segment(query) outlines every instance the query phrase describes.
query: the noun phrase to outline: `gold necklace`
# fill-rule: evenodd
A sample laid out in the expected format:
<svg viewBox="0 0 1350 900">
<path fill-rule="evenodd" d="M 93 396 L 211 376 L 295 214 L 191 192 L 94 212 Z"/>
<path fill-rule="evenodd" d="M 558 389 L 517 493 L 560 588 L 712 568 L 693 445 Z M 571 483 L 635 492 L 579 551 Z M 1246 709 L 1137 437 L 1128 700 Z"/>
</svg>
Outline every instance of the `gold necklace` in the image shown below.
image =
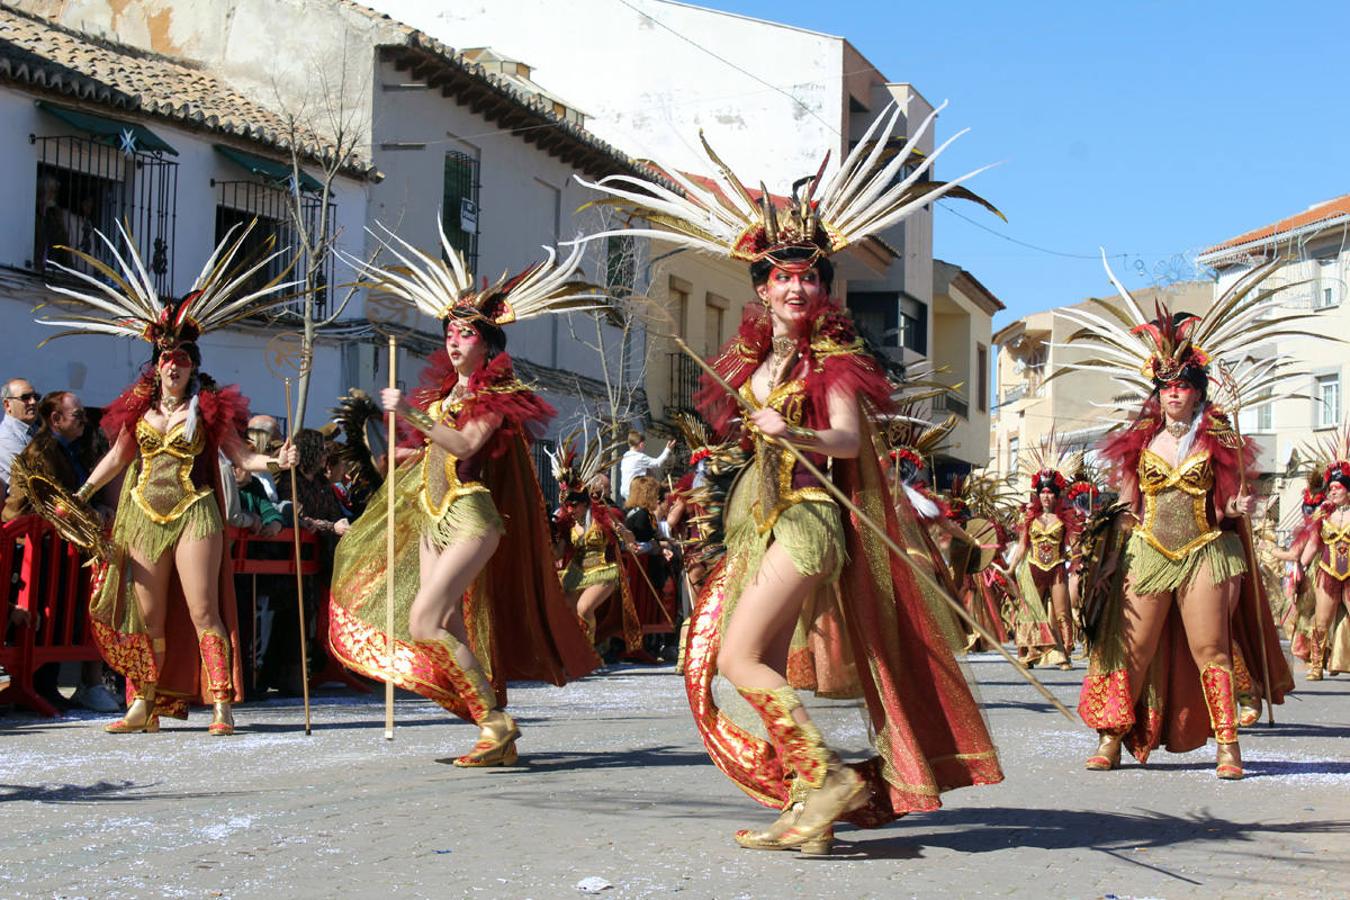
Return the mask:
<svg viewBox="0 0 1350 900">
<path fill-rule="evenodd" d="M 1190 423 L 1178 422 L 1169 422 L 1166 426 L 1166 431 L 1175 438 L 1179 440 L 1189 432 L 1191 426 Z"/>
<path fill-rule="evenodd" d="M 796 351 L 796 343 L 792 338 L 784 336 L 774 336 L 771 342 L 771 366 L 775 371 Z"/>
<path fill-rule="evenodd" d="M 166 394 L 161 397 L 161 405 L 166 414 L 172 415 L 183 403 L 182 399 Z"/>
</svg>

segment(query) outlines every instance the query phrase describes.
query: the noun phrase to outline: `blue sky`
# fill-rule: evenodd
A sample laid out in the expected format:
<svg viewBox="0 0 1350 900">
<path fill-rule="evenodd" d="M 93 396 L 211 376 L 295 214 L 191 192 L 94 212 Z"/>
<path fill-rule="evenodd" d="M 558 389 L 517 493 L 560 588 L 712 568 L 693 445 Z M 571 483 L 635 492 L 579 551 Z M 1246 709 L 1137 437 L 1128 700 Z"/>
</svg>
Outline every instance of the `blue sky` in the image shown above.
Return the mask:
<svg viewBox="0 0 1350 900">
<path fill-rule="evenodd" d="M 1006 212 L 1008 225 L 969 204 L 950 203 L 935 216 L 935 254 L 970 270 L 1009 306 L 995 327 L 1023 314 L 1110 292 L 1096 249 L 1105 246 L 1127 287 L 1175 278 L 1199 249 L 1350 191 L 1350 107 L 1344 82 L 1336 73 L 1350 41 L 1350 3 L 1152 2 L 825 2 L 818 0 L 705 0 L 701 5 L 844 36 L 891 80 L 912 82 L 932 102 L 951 101 L 941 120 L 940 137 L 966 126 L 973 130 L 950 148 L 941 174 L 950 176 L 990 161 L 1005 161 L 971 185 Z M 1055 253 L 1023 247 L 962 220 L 955 212 L 1008 237 Z"/>
</svg>

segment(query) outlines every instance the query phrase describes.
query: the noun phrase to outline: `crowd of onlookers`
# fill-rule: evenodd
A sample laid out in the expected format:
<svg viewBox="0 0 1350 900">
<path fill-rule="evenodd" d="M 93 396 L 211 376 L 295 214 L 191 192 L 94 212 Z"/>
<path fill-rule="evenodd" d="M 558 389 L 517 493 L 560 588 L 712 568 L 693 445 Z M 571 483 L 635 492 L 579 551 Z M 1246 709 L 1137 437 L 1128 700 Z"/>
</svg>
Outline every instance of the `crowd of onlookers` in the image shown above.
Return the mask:
<svg viewBox="0 0 1350 900">
<path fill-rule="evenodd" d="M 306 625 L 310 659 L 301 666 L 296 579 L 288 575 L 235 575 L 235 590 L 247 695 L 257 696 L 271 689 L 299 694 L 303 678 L 322 667 L 325 642 L 316 632 L 317 606 L 330 574 L 335 543 L 363 511 L 371 486 L 350 473 L 341 447 L 333 437 L 325 430 L 302 429 L 293 439 L 299 456 L 293 491 L 291 474 L 248 473 L 220 457 L 223 508 L 227 525 L 264 537 L 275 537 L 292 523 L 291 503 L 297 499 L 301 530 L 317 536 L 318 574 L 306 576 Z M 0 502 L 4 522 L 36 512 L 28 481 L 35 473 L 77 491 L 107 448 L 109 443 L 74 391 L 39 393 L 27 379 L 13 377 L 0 388 L 4 415 L 0 422 Z M 669 481 L 657 478 L 672 458 L 673 440 L 656 457 L 645 454 L 645 437 L 633 431 L 621 463 L 617 500 L 648 576 L 678 620 L 681 604 L 679 544 L 671 530 L 682 514 L 668 495 Z M 76 681 L 71 695 L 62 692 L 62 672 L 57 664 L 43 665 L 34 678 L 37 692 L 60 710 L 76 706 L 109 713 L 121 709 L 119 685 L 101 662 L 91 661 L 66 669 L 67 688 Z M 16 546 L 7 601 L 8 617 L 0 641 L 13 642 L 16 629 L 39 627 L 40 623 L 13 602 L 19 590 L 21 546 Z M 283 440 L 278 421 L 269 415 L 251 417 L 245 438 L 259 453 L 274 452 Z M 288 559 L 294 551 L 289 540 L 251 542 L 246 553 L 256 559 Z M 120 476 L 91 499 L 92 507 L 110 523 L 122 491 Z M 648 638 L 647 653 L 669 660 L 675 657 L 674 631 Z M 0 668 L 0 689 L 9 680 Z"/>
</svg>

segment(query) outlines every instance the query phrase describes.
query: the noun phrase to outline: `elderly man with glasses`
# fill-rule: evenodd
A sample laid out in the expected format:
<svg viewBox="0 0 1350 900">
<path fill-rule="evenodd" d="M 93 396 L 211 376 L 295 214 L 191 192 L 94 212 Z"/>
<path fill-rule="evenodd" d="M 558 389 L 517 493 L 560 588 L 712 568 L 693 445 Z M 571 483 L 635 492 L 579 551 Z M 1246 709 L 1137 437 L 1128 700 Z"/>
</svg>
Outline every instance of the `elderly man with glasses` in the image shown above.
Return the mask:
<svg viewBox="0 0 1350 900">
<path fill-rule="evenodd" d="M 28 380 L 21 378 L 12 378 L 0 390 L 0 400 L 3 404 L 4 418 L 0 422 L 0 497 L 7 496 L 10 486 L 11 466 L 15 458 L 28 444 L 40 426 L 38 411 L 40 396 Z"/>
</svg>

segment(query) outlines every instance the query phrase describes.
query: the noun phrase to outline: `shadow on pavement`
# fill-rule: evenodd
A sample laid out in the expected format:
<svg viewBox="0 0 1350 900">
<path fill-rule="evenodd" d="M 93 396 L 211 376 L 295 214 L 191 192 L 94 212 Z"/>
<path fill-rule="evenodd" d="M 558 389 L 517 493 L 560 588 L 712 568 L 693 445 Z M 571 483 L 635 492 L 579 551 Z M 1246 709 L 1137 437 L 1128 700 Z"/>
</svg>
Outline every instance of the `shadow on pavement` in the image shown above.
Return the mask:
<svg viewBox="0 0 1350 900">
<path fill-rule="evenodd" d="M 131 781 L 113 782 L 100 781 L 87 785 L 39 785 L 35 786 L 0 784 L 0 803 L 11 801 L 32 801 L 55 804 L 62 803 L 131 802 L 213 798 L 253 795 L 254 791 L 145 792 L 155 784 L 137 784 Z"/>
<path fill-rule="evenodd" d="M 701 750 L 691 750 L 669 746 L 617 750 L 606 753 L 568 752 L 549 752 L 531 753 L 523 751 L 518 765 L 503 770 L 525 774 L 541 774 L 550 772 L 680 766 L 699 766 L 708 764 L 708 755 Z M 455 757 L 445 757 L 435 761 L 444 764 L 452 764 Z"/>
<path fill-rule="evenodd" d="M 1312 820 L 1282 822 L 1260 821 L 1236 821 L 1217 817 L 1204 810 L 1181 817 L 1147 810 L 1131 814 L 1107 811 L 993 807 L 949 810 L 934 818 L 915 818 L 909 834 L 856 843 L 856 849 L 870 859 L 915 858 L 915 847 L 941 847 L 964 853 L 984 853 L 1019 847 L 1046 849 L 1092 848 L 1104 851 L 1150 849 L 1186 844 L 1222 844 L 1228 842 L 1260 842 L 1262 835 L 1323 833 L 1350 835 L 1350 819 Z M 944 829 L 924 836 L 915 832 L 929 826 Z M 904 828 L 908 822 L 902 820 L 898 827 Z M 862 833 L 849 831 L 847 837 Z"/>
</svg>

